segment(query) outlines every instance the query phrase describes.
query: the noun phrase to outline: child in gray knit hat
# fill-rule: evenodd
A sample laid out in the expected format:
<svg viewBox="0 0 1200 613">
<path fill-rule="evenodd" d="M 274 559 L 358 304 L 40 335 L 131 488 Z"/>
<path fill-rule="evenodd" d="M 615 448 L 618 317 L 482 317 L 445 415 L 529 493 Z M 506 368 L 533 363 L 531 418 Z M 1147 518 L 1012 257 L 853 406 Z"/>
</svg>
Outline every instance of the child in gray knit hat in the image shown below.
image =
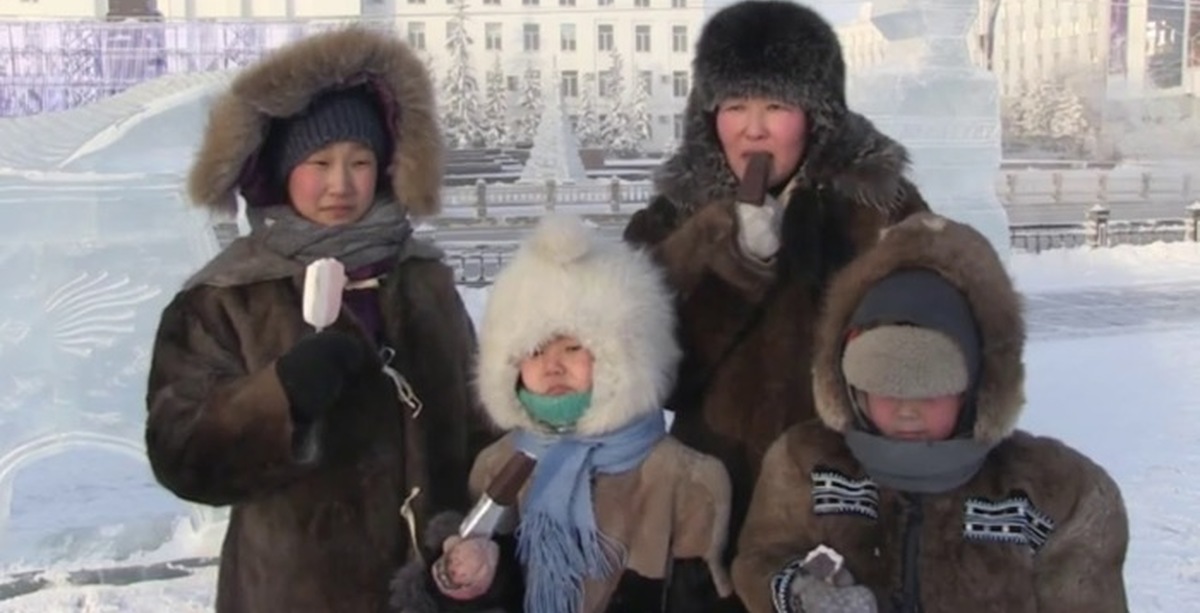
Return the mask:
<svg viewBox="0 0 1200 613">
<path fill-rule="evenodd" d="M 857 613 L 890 612 L 956 613 L 964 611 L 1123 613 L 1127 609 L 1122 571 L 1128 540 L 1127 518 L 1119 489 L 1104 469 L 1064 443 L 1015 429 L 1024 402 L 1022 354 L 1025 334 L 1019 298 L 991 243 L 970 227 L 923 212 L 889 229 L 875 246 L 835 277 L 819 324 L 812 385 L 819 419 L 792 427 L 768 450 L 733 565 L 734 587 L 751 612 Z"/>
<path fill-rule="evenodd" d="M 366 86 L 322 92 L 298 115 L 277 120 L 272 126 L 264 154 L 270 158 L 273 183 L 284 188 L 289 203 L 303 218 L 328 226 L 354 222 L 363 217 L 376 199 L 382 179 L 387 177 L 386 162 L 390 153 L 391 137 L 383 123 L 381 110 Z"/>
<path fill-rule="evenodd" d="M 473 457 L 495 437 L 489 422 L 477 410 L 469 383 L 475 345 L 472 325 L 441 252 L 413 237 L 410 215 L 433 215 L 438 209 L 443 152 L 431 85 L 423 62 L 390 33 L 352 26 L 311 36 L 276 50 L 237 76 L 228 91 L 214 102 L 204 138 L 188 179 L 193 203 L 231 217 L 241 195 L 252 227 L 188 280 L 163 312 L 153 350 L 147 397 L 146 447 L 156 478 L 181 499 L 233 509 L 221 556 L 216 612 L 289 611 L 367 613 L 381 611 L 389 599 L 388 576 L 408 560 L 432 556 L 415 539 L 435 513 L 469 507 L 468 476 Z M 308 265 L 318 261 L 337 272 L 325 300 L 327 317 L 314 317 L 302 307 Z"/>
</svg>

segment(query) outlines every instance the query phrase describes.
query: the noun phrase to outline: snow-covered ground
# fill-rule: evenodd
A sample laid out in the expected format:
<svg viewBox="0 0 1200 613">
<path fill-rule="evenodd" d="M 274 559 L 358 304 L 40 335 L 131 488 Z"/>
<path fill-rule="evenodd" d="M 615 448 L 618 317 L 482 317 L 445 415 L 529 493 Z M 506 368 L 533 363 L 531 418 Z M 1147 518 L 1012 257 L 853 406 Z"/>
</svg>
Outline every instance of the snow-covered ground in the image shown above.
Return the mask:
<svg viewBox="0 0 1200 613">
<path fill-rule="evenodd" d="M 1078 334 L 1058 334 L 1053 326 L 1034 336 L 1027 353 L 1029 402 L 1022 427 L 1063 438 L 1108 468 L 1122 486 L 1133 528 L 1125 574 L 1133 613 L 1190 611 L 1200 599 L 1200 492 L 1188 476 L 1200 469 L 1200 370 L 1200 306 L 1189 298 L 1200 288 L 1200 247 L 1191 243 L 1012 255 L 1010 266 L 1018 284 L 1031 297 L 1029 317 L 1034 323 L 1046 316 L 1038 299 L 1055 294 L 1059 310 L 1077 294 Z M 95 453 L 81 464 L 78 455 L 53 457 L 29 468 L 16 487 L 11 524 L 17 538 L 50 531 L 76 535 L 62 545 L 91 567 L 108 552 L 88 545 L 102 541 L 104 531 L 131 528 L 120 521 L 137 511 L 147 535 L 166 535 L 169 545 L 155 552 L 125 558 L 120 564 L 216 554 L 222 524 L 209 524 L 198 534 L 187 520 L 170 523 L 166 518 L 181 508 L 153 484 L 146 469 L 122 458 L 114 460 Z M 0 612 L 72 611 L 145 613 L 210 611 L 216 570 L 210 567 L 185 578 L 128 585 L 52 588 L 0 602 Z M 1089 292 L 1127 290 L 1132 298 L 1116 307 L 1135 311 L 1143 307 L 1135 297 L 1146 286 L 1179 299 L 1156 307 L 1177 310 L 1169 326 L 1130 324 L 1089 327 Z M 478 319 L 486 299 L 486 289 L 462 289 L 469 310 Z M 72 526 L 108 526 L 69 532 Z"/>
</svg>

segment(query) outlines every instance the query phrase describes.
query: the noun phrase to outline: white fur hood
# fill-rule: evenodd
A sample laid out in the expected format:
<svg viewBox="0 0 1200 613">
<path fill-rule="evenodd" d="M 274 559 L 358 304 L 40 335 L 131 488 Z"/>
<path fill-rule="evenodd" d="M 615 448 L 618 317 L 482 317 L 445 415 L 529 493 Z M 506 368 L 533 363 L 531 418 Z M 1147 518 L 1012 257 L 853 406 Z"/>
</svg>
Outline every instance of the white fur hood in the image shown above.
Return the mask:
<svg viewBox="0 0 1200 613">
<path fill-rule="evenodd" d="M 592 405 L 577 424 L 576 433 L 584 437 L 609 433 L 646 412 L 660 410 L 674 382 L 680 354 L 675 337 L 675 319 L 671 294 L 659 270 L 647 255 L 623 243 L 599 241 L 578 217 L 550 215 L 543 220 L 494 283 L 482 322 L 477 385 L 489 416 L 503 429 L 536 429 L 516 395 L 520 361 L 557 334 L 577 337 L 594 356 Z"/>
</svg>

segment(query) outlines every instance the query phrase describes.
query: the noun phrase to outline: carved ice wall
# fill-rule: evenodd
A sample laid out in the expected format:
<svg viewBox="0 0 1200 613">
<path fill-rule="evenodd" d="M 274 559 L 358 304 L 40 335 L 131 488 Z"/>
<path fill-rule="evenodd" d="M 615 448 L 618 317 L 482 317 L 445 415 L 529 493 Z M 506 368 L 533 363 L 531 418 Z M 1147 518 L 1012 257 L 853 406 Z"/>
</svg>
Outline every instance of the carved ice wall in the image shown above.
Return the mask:
<svg viewBox="0 0 1200 613">
<path fill-rule="evenodd" d="M 184 278 L 217 250 L 207 215 L 187 205 L 180 191 L 182 173 L 190 161 L 190 150 L 204 121 L 206 88 L 200 87 L 187 99 L 168 105 L 137 99 L 137 89 L 93 105 L 62 113 L 0 121 L 0 207 L 0 235 L 0 296 L 0 551 L 4 550 L 17 476 L 25 468 L 49 456 L 86 448 L 110 451 L 144 463 L 145 379 L 158 316 Z M 179 512 L 202 520 L 213 512 L 180 503 Z M 167 146 L 152 148 L 146 130 L 164 130 Z M 0 563 L 23 557 L 45 561 L 34 551 L 14 552 L 9 548 Z M 134 171 L 155 159 L 151 173 Z M 78 520 L 87 523 L 88 509 L 78 509 Z M 122 117 L 112 118 L 114 108 L 127 108 Z M 138 537 L 117 531 L 113 539 Z"/>
</svg>

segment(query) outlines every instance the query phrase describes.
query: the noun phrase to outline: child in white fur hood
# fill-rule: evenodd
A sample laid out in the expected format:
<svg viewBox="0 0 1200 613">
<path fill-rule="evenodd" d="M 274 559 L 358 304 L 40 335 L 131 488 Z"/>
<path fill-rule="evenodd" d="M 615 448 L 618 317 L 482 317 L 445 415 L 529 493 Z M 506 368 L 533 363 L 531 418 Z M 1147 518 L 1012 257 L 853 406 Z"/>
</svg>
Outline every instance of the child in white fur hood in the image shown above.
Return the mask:
<svg viewBox="0 0 1200 613">
<path fill-rule="evenodd" d="M 578 217 L 548 216 L 494 283 L 482 325 L 477 384 L 488 414 L 508 435 L 479 454 L 469 479 L 472 491 L 478 496 L 514 453 L 524 452 L 539 460 L 519 496 L 514 532 L 489 539 L 448 537 L 443 543 L 444 554 L 427 573 L 440 610 L 499 609 L 532 613 L 591 613 L 605 611 L 705 611 L 731 596 L 731 585 L 719 558 L 725 544 L 730 487 L 726 471 L 716 459 L 691 450 L 667 435 L 662 403 L 672 386 L 680 354 L 674 338 L 673 299 L 650 258 L 622 243 L 597 241 Z"/>
</svg>

